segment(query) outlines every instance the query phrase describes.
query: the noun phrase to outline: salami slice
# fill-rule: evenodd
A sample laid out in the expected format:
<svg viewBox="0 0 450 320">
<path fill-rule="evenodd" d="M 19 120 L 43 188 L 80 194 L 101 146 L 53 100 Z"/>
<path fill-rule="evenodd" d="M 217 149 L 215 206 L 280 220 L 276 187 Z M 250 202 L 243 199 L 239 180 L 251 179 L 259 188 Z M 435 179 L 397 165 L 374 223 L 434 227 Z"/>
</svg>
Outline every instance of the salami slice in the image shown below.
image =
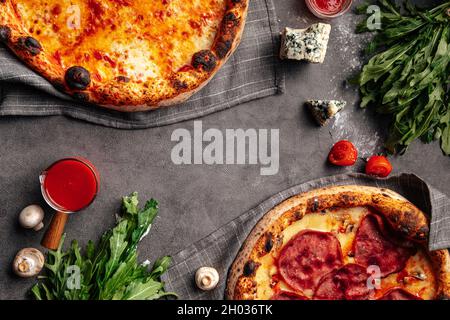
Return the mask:
<svg viewBox="0 0 450 320">
<path fill-rule="evenodd" d="M 348 264 L 332 272 L 322 278 L 314 294 L 314 299 L 319 300 L 366 300 L 370 298 L 374 291 L 368 287 L 367 280 L 369 276 L 366 271 L 366 268 L 357 264 Z"/>
<path fill-rule="evenodd" d="M 392 273 L 398 272 L 404 268 L 408 259 L 414 254 L 415 250 L 411 242 L 400 240 L 394 237 L 388 227 L 380 216 L 376 214 L 370 214 L 363 218 L 355 236 L 354 244 L 354 253 L 356 263 L 366 266 L 374 265 L 380 267 L 381 277 L 384 277 Z"/>
<path fill-rule="evenodd" d="M 285 291 L 281 291 L 277 293 L 269 300 L 308 300 L 308 298 L 304 296 L 296 294 L 296 293 Z"/>
<path fill-rule="evenodd" d="M 392 289 L 391 289 L 380 298 L 377 300 L 422 300 L 422 299 L 401 288 L 394 288 Z"/>
<path fill-rule="evenodd" d="M 302 291 L 315 288 L 321 277 L 343 265 L 343 259 L 340 244 L 337 238 L 331 233 L 308 230 L 304 230 L 292 238 L 284 247 L 280 253 L 278 261 L 278 268 L 281 276 L 287 284 L 298 291 Z"/>
</svg>

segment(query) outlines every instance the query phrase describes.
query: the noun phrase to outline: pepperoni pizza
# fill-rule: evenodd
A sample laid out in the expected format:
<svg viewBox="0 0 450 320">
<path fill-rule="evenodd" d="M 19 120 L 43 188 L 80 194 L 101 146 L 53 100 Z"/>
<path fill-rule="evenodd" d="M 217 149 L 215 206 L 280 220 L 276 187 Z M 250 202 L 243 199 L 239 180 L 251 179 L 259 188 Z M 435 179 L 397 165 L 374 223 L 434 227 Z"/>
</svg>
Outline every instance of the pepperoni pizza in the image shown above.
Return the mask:
<svg viewBox="0 0 450 320">
<path fill-rule="evenodd" d="M 426 247 L 429 231 L 427 216 L 407 200 L 391 190 L 360 186 L 336 186 L 312 191 L 292 197 L 268 212 L 256 226 L 248 237 L 229 272 L 226 294 L 227 299 L 320 300 L 398 300 L 443 299 L 450 297 L 450 260 L 448 251 L 444 250 L 429 252 Z"/>
<path fill-rule="evenodd" d="M 79 100 L 126 112 L 146 110 L 182 102 L 204 86 L 224 63 L 239 43 L 244 27 L 249 0 L 157 0 L 149 1 L 127 0 L 21 0 L 0 0 L 0 41 L 6 44 L 14 53 L 35 70 L 44 76 L 57 88 Z"/>
</svg>

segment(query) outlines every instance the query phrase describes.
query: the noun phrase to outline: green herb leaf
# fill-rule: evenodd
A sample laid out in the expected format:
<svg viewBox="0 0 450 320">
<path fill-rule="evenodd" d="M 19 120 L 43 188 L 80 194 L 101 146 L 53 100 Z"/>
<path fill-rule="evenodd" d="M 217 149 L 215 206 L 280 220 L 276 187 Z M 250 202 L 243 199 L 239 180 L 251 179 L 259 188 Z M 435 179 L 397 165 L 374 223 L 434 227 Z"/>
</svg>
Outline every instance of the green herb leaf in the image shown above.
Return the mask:
<svg viewBox="0 0 450 320">
<path fill-rule="evenodd" d="M 397 151 L 404 152 L 411 143 L 417 139 L 427 142 L 440 138 L 443 152 L 448 155 L 450 150 L 449 141 L 449 122 L 446 118 L 450 111 L 449 97 L 450 51 L 450 18 L 447 13 L 450 8 L 450 0 L 445 2 L 431 9 L 420 9 L 414 6 L 408 1 L 404 1 L 405 14 L 400 13 L 400 9 L 393 1 L 385 0 L 376 1 L 381 9 L 381 17 L 382 29 L 377 31 L 373 41 L 369 45 L 366 51 L 370 55 L 374 54 L 363 68 L 361 73 L 357 79 L 360 87 L 361 97 L 361 107 L 374 106 L 379 113 L 391 115 L 392 119 L 390 134 L 386 143 L 386 148 L 393 153 Z M 368 31 L 365 19 L 358 26 L 356 32 Z M 365 14 L 363 10 L 358 11 Z"/>
<path fill-rule="evenodd" d="M 169 267 L 171 262 L 171 257 L 167 256 L 157 259 L 152 268 L 150 276 L 153 279 L 158 279 L 162 276 L 161 275 L 165 273 Z"/>
<path fill-rule="evenodd" d="M 77 241 L 73 241 L 69 249 L 64 253 L 63 248 L 65 234 L 62 238 L 57 250 L 47 252 L 46 276 L 39 278 L 39 282 L 31 288 L 31 292 L 37 300 L 74 300 L 133 299 L 157 299 L 167 295 L 176 295 L 165 292 L 163 283 L 159 280 L 161 275 L 166 272 L 170 264 L 170 257 L 162 257 L 156 261 L 151 271 L 137 261 L 137 246 L 139 242 L 148 231 L 158 212 L 158 203 L 154 200 L 149 200 L 141 210 L 138 206 L 139 204 L 137 192 L 123 198 L 122 207 L 122 215 L 114 228 L 105 232 L 96 247 L 91 240 L 87 244 L 84 255 L 80 250 Z"/>
</svg>

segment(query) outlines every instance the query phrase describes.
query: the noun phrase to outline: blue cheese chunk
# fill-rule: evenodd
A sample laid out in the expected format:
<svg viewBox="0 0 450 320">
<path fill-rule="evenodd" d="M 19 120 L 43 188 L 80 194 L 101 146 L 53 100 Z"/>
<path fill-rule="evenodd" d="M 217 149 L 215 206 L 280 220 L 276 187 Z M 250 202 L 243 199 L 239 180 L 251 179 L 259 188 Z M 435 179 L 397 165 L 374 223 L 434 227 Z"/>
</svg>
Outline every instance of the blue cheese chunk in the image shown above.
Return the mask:
<svg viewBox="0 0 450 320">
<path fill-rule="evenodd" d="M 285 28 L 285 29 L 282 35 L 280 55 L 281 59 L 305 60 L 312 63 L 323 63 L 325 58 L 330 33 L 331 29 L 331 25 L 322 23 L 316 23 L 305 29 L 297 29 Z"/>
<path fill-rule="evenodd" d="M 346 103 L 345 101 L 331 100 L 308 100 L 306 103 L 313 116 L 319 125 L 323 126 L 340 111 L 345 107 Z"/>
</svg>

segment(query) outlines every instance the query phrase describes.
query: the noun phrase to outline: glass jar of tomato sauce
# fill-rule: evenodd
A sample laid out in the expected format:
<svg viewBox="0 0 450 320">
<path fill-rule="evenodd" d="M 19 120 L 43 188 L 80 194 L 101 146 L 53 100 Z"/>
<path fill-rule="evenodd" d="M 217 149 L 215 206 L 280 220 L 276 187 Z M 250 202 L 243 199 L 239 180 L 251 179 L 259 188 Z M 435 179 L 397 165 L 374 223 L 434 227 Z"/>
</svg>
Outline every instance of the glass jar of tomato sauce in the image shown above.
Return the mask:
<svg viewBox="0 0 450 320">
<path fill-rule="evenodd" d="M 86 159 L 79 157 L 73 157 L 60 160 L 52 164 L 50 167 L 43 171 L 39 178 L 40 179 L 42 195 L 48 204 L 56 211 L 44 236 L 41 242 L 42 246 L 55 251 L 59 246 L 66 222 L 69 215 L 84 209 L 93 202 L 98 192 L 99 186 L 99 174 L 95 167 Z"/>
</svg>

